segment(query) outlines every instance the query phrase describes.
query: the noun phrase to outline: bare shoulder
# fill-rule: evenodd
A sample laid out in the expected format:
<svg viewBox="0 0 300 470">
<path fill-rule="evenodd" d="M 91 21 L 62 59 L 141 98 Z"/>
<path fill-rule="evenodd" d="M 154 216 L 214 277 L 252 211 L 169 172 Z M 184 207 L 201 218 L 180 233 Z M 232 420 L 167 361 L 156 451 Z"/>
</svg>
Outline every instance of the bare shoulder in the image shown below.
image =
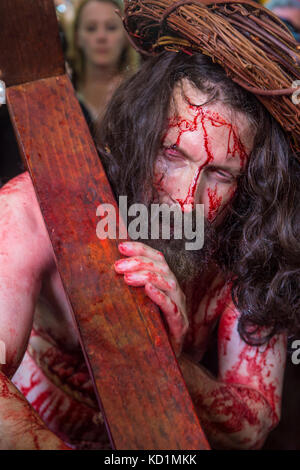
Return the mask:
<svg viewBox="0 0 300 470">
<path fill-rule="evenodd" d="M 26 350 L 35 310 L 36 303 L 41 290 L 42 282 L 45 275 L 55 266 L 52 248 L 39 207 L 31 180 L 27 172 L 12 180 L 0 190 L 0 319 L 0 336 L 6 347 L 7 352 L 4 372 L 10 376 L 16 369 L 20 363 Z"/>
<path fill-rule="evenodd" d="M 27 215 L 32 215 L 37 214 L 38 205 L 33 186 L 31 179 L 27 171 L 19 175 L 11 180 L 3 186 L 0 190 L 0 210 L 2 215 L 4 212 L 13 214 L 22 208 L 27 212 L 22 211 L 19 215 L 23 221 Z M 11 218 L 10 216 L 6 222 L 7 224 Z M 31 208 L 29 212 L 26 210 L 30 207 Z"/>
<path fill-rule="evenodd" d="M 30 175 L 26 172 L 11 180 L 0 189 L 0 218 L 4 223 L 0 224 L 0 251 L 5 250 L 5 246 L 9 251 L 11 256 L 18 255 L 24 256 L 25 249 L 27 256 L 34 252 L 38 256 L 42 253 L 43 259 L 52 258 L 52 249 L 36 196 Z M 14 249 L 10 249 L 13 245 Z"/>
</svg>

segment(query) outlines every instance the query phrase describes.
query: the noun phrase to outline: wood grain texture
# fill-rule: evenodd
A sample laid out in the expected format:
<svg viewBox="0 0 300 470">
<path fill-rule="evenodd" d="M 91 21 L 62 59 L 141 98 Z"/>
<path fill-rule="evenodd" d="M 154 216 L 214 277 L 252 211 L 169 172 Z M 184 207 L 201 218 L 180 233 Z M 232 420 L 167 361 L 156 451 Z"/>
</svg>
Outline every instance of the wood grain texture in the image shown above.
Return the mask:
<svg viewBox="0 0 300 470">
<path fill-rule="evenodd" d="M 104 413 L 112 441 L 116 449 L 189 449 L 209 449 L 208 444 L 202 430 L 165 331 L 158 309 L 145 295 L 143 288 L 130 288 L 124 283 L 123 278 L 114 272 L 113 263 L 120 257 L 116 240 L 99 240 L 96 235 L 96 225 L 99 220 L 96 216 L 97 206 L 102 203 L 116 204 L 70 82 L 66 76 L 59 76 L 9 88 L 7 94 L 9 108 L 21 151 L 30 171 L 56 257 L 59 270 L 81 335 L 83 349 L 93 377 L 100 406 Z"/>
<path fill-rule="evenodd" d="M 58 25 L 53 0 L 0 0 L 0 63 L 1 79 L 4 80 L 7 86 L 15 85 L 61 74 L 64 74 L 64 61 L 59 38 Z"/>
</svg>

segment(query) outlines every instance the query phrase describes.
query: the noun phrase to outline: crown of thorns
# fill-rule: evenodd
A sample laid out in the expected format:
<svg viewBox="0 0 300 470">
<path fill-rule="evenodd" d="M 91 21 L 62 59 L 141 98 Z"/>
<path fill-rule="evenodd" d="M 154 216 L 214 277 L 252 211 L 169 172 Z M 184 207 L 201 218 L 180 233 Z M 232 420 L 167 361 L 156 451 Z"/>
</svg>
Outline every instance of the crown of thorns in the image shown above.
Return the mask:
<svg viewBox="0 0 300 470">
<path fill-rule="evenodd" d="M 131 43 L 142 54 L 152 56 L 164 51 L 183 51 L 188 54 L 201 51 L 223 67 L 230 78 L 248 91 L 254 93 L 287 133 L 293 150 L 300 161 L 300 104 L 295 96 L 296 89 L 300 86 L 300 47 L 286 26 L 273 13 L 262 6 L 249 0 L 183 0 L 176 2 L 172 0 L 124 0 L 125 14 L 123 21 Z"/>
</svg>

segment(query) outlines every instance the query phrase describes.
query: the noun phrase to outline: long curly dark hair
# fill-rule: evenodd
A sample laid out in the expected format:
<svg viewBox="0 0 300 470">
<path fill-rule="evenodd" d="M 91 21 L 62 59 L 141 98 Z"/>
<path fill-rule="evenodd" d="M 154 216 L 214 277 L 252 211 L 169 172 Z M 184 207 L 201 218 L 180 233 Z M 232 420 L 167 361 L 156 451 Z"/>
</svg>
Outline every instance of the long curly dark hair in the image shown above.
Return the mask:
<svg viewBox="0 0 300 470">
<path fill-rule="evenodd" d="M 284 330 L 295 333 L 300 332 L 300 298 L 299 294 L 300 272 L 300 165 L 290 150 L 286 136 L 279 125 L 253 95 L 232 82 L 219 65 L 212 63 L 211 59 L 199 53 L 189 56 L 183 53 L 166 52 L 148 60 L 137 74 L 123 84 L 116 92 L 108 108 L 98 135 L 99 151 L 116 196 L 126 194 L 131 201 L 143 201 L 144 192 L 153 191 L 154 166 L 166 128 L 168 111 L 175 83 L 186 77 L 199 89 L 207 94 L 210 100 L 223 101 L 229 108 L 246 114 L 255 136 L 253 149 L 244 173 L 239 177 L 237 190 L 229 211 L 220 231 L 220 241 L 217 258 L 219 264 L 233 284 L 232 296 L 240 315 L 238 328 L 242 338 L 250 344 L 262 344 L 275 334 Z"/>
</svg>

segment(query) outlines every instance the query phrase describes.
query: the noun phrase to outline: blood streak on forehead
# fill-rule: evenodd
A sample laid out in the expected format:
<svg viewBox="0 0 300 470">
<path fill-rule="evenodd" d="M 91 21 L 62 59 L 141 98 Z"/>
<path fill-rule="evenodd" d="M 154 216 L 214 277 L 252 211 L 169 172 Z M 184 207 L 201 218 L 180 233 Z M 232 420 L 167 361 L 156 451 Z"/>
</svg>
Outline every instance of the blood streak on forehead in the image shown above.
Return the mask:
<svg viewBox="0 0 300 470">
<path fill-rule="evenodd" d="M 212 149 L 212 143 L 209 138 L 208 129 L 209 125 L 216 128 L 225 126 L 228 130 L 228 134 L 226 158 L 231 157 L 240 159 L 240 168 L 242 169 L 248 156 L 244 146 L 238 136 L 235 127 L 218 113 L 207 109 L 202 106 L 192 104 L 188 98 L 186 98 L 189 114 L 192 118 L 183 117 L 175 113 L 168 120 L 168 128 L 162 140 L 164 144 L 171 129 L 177 129 L 177 140 L 171 147 L 180 147 L 182 137 L 185 132 L 195 132 L 202 128 L 204 149 L 206 156 L 204 163 L 200 166 L 196 172 L 185 199 L 176 199 L 181 206 L 183 210 L 186 205 L 194 204 L 195 194 L 200 174 L 203 168 L 215 160 Z M 222 203 L 219 200 L 219 205 Z M 216 212 L 216 206 L 214 212 Z"/>
</svg>

